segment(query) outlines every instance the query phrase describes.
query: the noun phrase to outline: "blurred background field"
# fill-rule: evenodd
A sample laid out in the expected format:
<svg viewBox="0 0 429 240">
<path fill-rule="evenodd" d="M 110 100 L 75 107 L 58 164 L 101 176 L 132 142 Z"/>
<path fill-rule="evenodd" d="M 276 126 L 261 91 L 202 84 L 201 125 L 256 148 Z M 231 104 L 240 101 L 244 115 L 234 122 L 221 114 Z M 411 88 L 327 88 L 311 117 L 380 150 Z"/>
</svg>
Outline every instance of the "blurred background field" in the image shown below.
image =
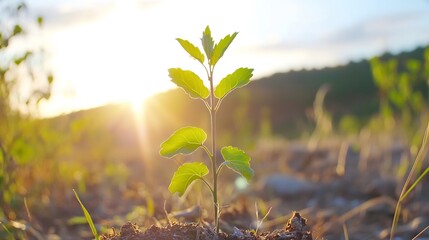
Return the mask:
<svg viewBox="0 0 429 240">
<path fill-rule="evenodd" d="M 56 38 L 41 37 L 37 31 L 52 31 L 56 29 L 54 14 L 43 15 L 43 4 L 0 1 L 2 9 L 0 84 L 0 207 L 0 239 L 90 239 L 92 235 L 72 190 L 76 190 L 100 232 L 108 232 L 129 221 L 148 227 L 152 224 L 163 225 L 167 223 L 166 212 L 182 221 L 198 221 L 198 215 L 179 212 L 200 205 L 202 217 L 208 220 L 212 217 L 210 195 L 199 183 L 194 184 L 191 191 L 182 198 L 170 194 L 167 188 L 172 175 L 180 162 L 208 160 L 200 149 L 195 155 L 166 159 L 159 156 L 159 145 L 175 130 L 184 126 L 196 126 L 209 130 L 209 116 L 201 102 L 189 99 L 182 90 L 169 87 L 151 89 L 153 85 L 168 83 L 167 67 L 182 67 L 187 57 L 185 53 L 179 56 L 162 51 L 163 46 L 153 45 L 159 50 L 152 58 L 173 58 L 167 61 L 171 65 L 147 76 L 155 80 L 143 80 L 133 74 L 136 68 L 143 72 L 152 66 L 147 63 L 136 65 L 140 60 L 149 61 L 143 56 L 123 60 L 122 51 L 132 51 L 119 46 L 117 51 L 113 45 L 96 54 L 119 61 L 111 65 L 93 60 L 95 70 L 108 72 L 100 75 L 87 70 L 75 59 L 67 63 L 77 75 L 85 75 L 85 82 L 73 83 L 66 73 L 58 70 L 65 62 L 57 62 L 53 48 L 36 46 L 25 42 L 53 42 Z M 224 171 L 220 179 L 223 230 L 230 231 L 233 225 L 242 228 L 253 227 L 272 208 L 259 231 L 281 228 L 294 210 L 308 219 L 316 239 L 343 239 L 346 228 L 350 239 L 387 239 L 399 194 L 421 146 L 428 121 L 429 38 L 423 39 L 420 34 L 429 31 L 428 19 L 429 3 L 420 1 L 426 8 L 414 11 L 407 9 L 402 13 L 391 12 L 393 31 L 398 31 L 401 25 L 411 24 L 418 33 L 407 32 L 406 43 L 414 39 L 412 47 L 394 41 L 404 33 L 384 35 L 386 46 L 362 55 L 345 54 L 343 61 L 329 61 L 327 56 L 311 63 L 312 50 L 323 56 L 330 55 L 313 46 L 295 44 L 306 49 L 303 53 L 308 61 L 299 66 L 277 63 L 281 67 L 270 69 L 263 65 L 250 84 L 225 99 L 218 114 L 219 146 L 232 145 L 246 150 L 251 155 L 255 177 L 249 185 L 231 172 Z M 397 232 L 398 239 L 411 239 L 429 225 L 428 182 L 425 177 L 404 202 Z M 221 35 L 241 31 L 235 43 L 240 46 L 241 39 L 253 35 L 245 32 L 253 27 L 243 22 L 233 23 L 234 30 L 213 23 L 212 29 Z M 73 13 L 80 18 L 90 16 L 79 11 L 97 8 L 63 3 L 58 9 L 72 20 Z M 207 23 L 193 25 L 191 30 L 183 30 L 185 36 L 197 36 Z M 170 1 L 135 1 L 136 4 L 162 6 L 175 6 Z M 261 61 L 238 58 L 233 61 L 258 69 Z M 229 51 L 224 58 L 237 54 L 242 57 L 253 53 L 246 48 Z M 128 4 L 110 4 L 97 5 L 128 12 Z M 417 176 L 421 175 L 429 166 L 427 158 L 417 166 Z M 172 37 L 163 40 L 175 44 L 174 37 L 182 37 L 180 30 L 171 30 Z M 118 79 L 106 78 L 104 85 L 96 85 L 110 71 Z M 215 16 L 210 15 L 200 21 L 215 22 Z M 170 31 L 161 28 L 173 23 L 159 23 L 158 31 Z M 373 33 L 389 31 L 379 25 Z M 290 47 L 277 55 L 298 51 Z M 81 85 L 89 92 L 88 96 L 78 91 Z M 375 46 L 353 42 L 367 49 Z M 261 39 L 267 45 L 277 48 L 266 39 Z M 263 25 L 252 28 L 268 31 Z M 126 68 L 118 70 L 108 68 L 113 66 Z M 243 41 L 246 47 L 256 44 Z M 79 57 L 87 59 L 84 50 Z M 77 50 L 87 48 L 70 45 Z M 75 84 L 71 89 L 60 87 Z M 415 18 L 423 21 L 412 24 Z M 198 38 L 188 37 L 194 43 Z"/>
</svg>

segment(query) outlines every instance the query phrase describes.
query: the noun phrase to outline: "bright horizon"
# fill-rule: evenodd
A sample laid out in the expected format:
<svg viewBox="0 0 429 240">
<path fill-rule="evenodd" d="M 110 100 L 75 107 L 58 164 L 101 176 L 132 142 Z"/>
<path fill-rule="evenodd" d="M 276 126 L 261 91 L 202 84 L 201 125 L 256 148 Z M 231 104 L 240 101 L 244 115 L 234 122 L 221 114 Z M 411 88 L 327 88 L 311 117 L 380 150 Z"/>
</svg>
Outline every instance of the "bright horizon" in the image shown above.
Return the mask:
<svg viewBox="0 0 429 240">
<path fill-rule="evenodd" d="M 41 102 L 40 113 L 44 118 L 112 103 L 125 102 L 138 103 L 155 94 L 176 87 L 169 80 L 167 68 L 178 67 L 195 71 L 204 79 L 204 72 L 200 64 L 191 59 L 174 38 L 182 38 L 188 40 L 200 47 L 200 38 L 205 27 L 209 24 L 215 41 L 234 32 L 240 32 L 217 66 L 215 76 L 217 81 L 238 67 L 255 68 L 253 80 L 292 69 L 315 68 L 344 64 L 350 61 L 364 59 L 387 51 L 394 52 L 406 51 L 429 43 L 429 2 L 422 0 L 408 4 L 404 1 L 328 1 L 225 1 L 214 2 L 193 0 L 183 1 L 156 0 L 136 1 L 92 1 L 91 6 L 84 0 L 70 1 L 30 0 L 28 4 L 30 13 L 35 16 L 40 15 L 44 17 L 44 27 L 40 30 L 31 32 L 31 42 L 38 44 L 44 48 L 48 56 L 47 60 L 55 78 L 51 100 Z"/>
</svg>

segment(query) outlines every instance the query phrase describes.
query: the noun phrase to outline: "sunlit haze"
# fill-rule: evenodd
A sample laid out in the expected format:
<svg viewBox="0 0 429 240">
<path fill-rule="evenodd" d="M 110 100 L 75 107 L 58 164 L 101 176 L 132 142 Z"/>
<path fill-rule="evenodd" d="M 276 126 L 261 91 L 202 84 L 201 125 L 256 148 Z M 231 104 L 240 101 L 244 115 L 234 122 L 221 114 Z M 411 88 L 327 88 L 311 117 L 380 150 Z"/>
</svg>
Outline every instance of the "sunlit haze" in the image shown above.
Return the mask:
<svg viewBox="0 0 429 240">
<path fill-rule="evenodd" d="M 52 116 L 111 103 L 122 102 L 139 103 L 149 96 L 174 87 L 168 77 L 167 68 L 174 67 L 195 70 L 204 77 L 201 66 L 190 58 L 174 39 L 180 37 L 199 45 L 202 31 L 209 24 L 216 41 L 228 34 L 238 31 L 238 36 L 217 67 L 217 79 L 239 67 L 244 66 L 254 68 L 254 79 L 293 69 L 333 66 L 353 60 L 358 60 L 388 51 L 395 52 L 409 50 L 429 43 L 429 2 L 424 0 L 409 1 L 391 0 L 339 1 L 290 1 L 286 0 L 272 1 L 196 1 L 164 1 L 149 0 L 135 1 L 33 0 L 28 2 L 30 13 L 35 16 L 42 15 L 45 21 L 42 30 L 34 31 L 29 42 L 39 44 L 47 51 L 48 63 L 55 77 L 51 100 L 40 103 L 41 116 Z"/>
</svg>

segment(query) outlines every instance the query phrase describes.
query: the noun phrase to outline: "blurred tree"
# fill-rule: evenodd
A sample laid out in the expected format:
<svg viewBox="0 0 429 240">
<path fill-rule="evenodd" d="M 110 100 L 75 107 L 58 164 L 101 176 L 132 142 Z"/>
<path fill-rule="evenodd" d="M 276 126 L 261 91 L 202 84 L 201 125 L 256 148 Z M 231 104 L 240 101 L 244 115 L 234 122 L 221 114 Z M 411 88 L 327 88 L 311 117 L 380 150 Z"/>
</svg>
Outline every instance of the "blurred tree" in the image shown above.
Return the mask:
<svg viewBox="0 0 429 240">
<path fill-rule="evenodd" d="M 399 121 L 407 132 L 413 121 L 421 114 L 426 104 L 424 95 L 427 94 L 427 71 L 425 67 L 428 63 L 427 56 L 422 60 L 416 59 L 406 59 L 402 61 L 399 59 L 392 59 L 384 61 L 380 58 L 375 58 L 371 59 L 371 65 L 373 77 L 376 85 L 379 89 L 380 105 L 380 114 L 385 127 L 392 129 L 396 126 L 395 115 L 399 115 Z M 418 89 L 426 89 L 426 93 L 420 90 Z M 422 88 L 422 84 L 426 86 Z M 428 50 L 425 51 L 427 55 Z"/>
<path fill-rule="evenodd" d="M 28 142 L 24 136 L 27 131 L 33 132 L 30 126 L 31 114 L 37 111 L 37 104 L 43 99 L 48 99 L 50 96 L 51 85 L 53 81 L 53 76 L 43 69 L 42 61 L 43 57 L 43 51 L 39 50 L 30 50 L 31 47 L 19 48 L 14 43 L 26 35 L 26 30 L 30 28 L 31 24 L 41 26 L 43 22 L 41 16 L 29 23 L 27 18 L 23 18 L 27 12 L 27 5 L 23 2 L 0 1 L 0 189 L 0 204 L 1 208 L 0 213 L 0 218 L 6 218 L 12 220 L 16 219 L 16 209 L 22 209 L 22 201 L 17 193 L 20 187 L 16 182 L 16 172 L 17 166 L 21 163 L 25 163 L 34 153 L 34 147 Z"/>
<path fill-rule="evenodd" d="M 369 123 L 368 127 L 373 130 L 379 131 L 380 130 L 389 132 L 400 135 L 409 147 L 412 159 L 416 155 L 422 140 L 424 130 L 429 119 L 427 108 L 429 77 L 429 48 L 426 48 L 423 53 L 418 56 L 405 58 L 392 58 L 387 60 L 379 57 L 370 60 L 374 81 L 379 90 L 379 95 L 380 107 L 379 114 L 373 117 Z"/>
</svg>

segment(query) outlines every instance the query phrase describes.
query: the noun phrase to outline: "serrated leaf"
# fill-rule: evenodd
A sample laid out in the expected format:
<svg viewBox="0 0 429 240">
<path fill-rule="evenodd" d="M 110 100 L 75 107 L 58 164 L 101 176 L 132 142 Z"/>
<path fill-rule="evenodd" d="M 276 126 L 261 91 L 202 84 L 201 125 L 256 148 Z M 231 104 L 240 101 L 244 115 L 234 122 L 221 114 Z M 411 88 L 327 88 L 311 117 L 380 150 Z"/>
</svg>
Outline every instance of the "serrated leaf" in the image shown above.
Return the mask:
<svg viewBox="0 0 429 240">
<path fill-rule="evenodd" d="M 189 41 L 178 38 L 176 39 L 180 44 L 190 55 L 201 63 L 203 64 L 205 59 L 205 58 L 200 49 L 191 43 Z"/>
<path fill-rule="evenodd" d="M 228 75 L 220 81 L 221 82 L 217 85 L 214 93 L 217 98 L 222 98 L 235 89 L 242 87 L 248 84 L 252 75 L 253 69 L 245 68 L 240 68 L 236 70 L 233 73 Z"/>
<path fill-rule="evenodd" d="M 228 35 L 219 41 L 219 43 L 214 46 L 213 54 L 210 63 L 212 64 L 210 65 L 215 65 L 218 61 L 223 55 L 227 49 L 238 33 L 239 32 L 236 32 L 231 35 Z"/>
<path fill-rule="evenodd" d="M 193 72 L 189 70 L 183 70 L 179 68 L 172 68 L 168 70 L 171 81 L 177 85 L 178 86 L 182 88 L 193 98 L 197 98 L 206 99 L 209 95 L 210 93 L 208 89 L 204 84 L 202 79 L 196 74 Z"/>
<path fill-rule="evenodd" d="M 211 32 L 209 27 L 208 25 L 203 33 L 203 36 L 201 40 L 202 41 L 202 45 L 208 59 L 210 63 L 210 61 L 212 57 L 214 44 L 213 37 L 212 39 Z"/>
<path fill-rule="evenodd" d="M 189 185 L 194 181 L 201 178 L 209 173 L 209 171 L 208 167 L 204 164 L 200 162 L 195 162 L 191 163 L 186 163 L 180 166 L 174 174 L 170 184 L 168 188 L 171 193 L 173 193 L 178 192 L 179 196 L 182 196 L 185 192 Z"/>
<path fill-rule="evenodd" d="M 248 182 L 253 177 L 254 173 L 253 169 L 251 168 L 250 167 L 250 157 L 243 151 L 238 148 L 230 146 L 226 147 L 221 148 L 221 153 L 225 161 L 225 165 L 234 171 L 242 175 Z"/>
<path fill-rule="evenodd" d="M 166 141 L 161 144 L 160 155 L 170 158 L 178 154 L 190 154 L 198 148 L 203 145 L 207 137 L 207 135 L 203 129 L 195 127 L 185 127 L 178 130 L 171 135 Z"/>
</svg>

